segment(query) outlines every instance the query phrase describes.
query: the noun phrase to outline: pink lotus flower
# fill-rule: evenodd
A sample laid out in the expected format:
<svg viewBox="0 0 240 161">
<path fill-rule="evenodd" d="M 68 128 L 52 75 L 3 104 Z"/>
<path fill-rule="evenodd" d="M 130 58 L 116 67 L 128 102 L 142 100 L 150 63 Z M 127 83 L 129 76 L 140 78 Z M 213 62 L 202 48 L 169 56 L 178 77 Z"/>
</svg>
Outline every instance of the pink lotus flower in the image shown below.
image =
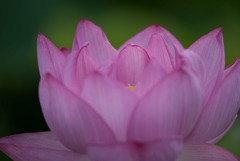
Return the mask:
<svg viewBox="0 0 240 161">
<path fill-rule="evenodd" d="M 238 158 L 226 150 L 214 145 L 228 130 L 235 120 L 240 104 L 240 59 L 224 70 L 224 52 L 222 31 L 219 27 L 198 40 L 185 50 L 175 37 L 161 26 L 153 25 L 142 31 L 122 45 L 117 51 L 113 48 L 100 28 L 88 21 L 83 20 L 79 22 L 71 51 L 65 48 L 58 49 L 45 37 L 40 33 L 38 37 L 38 59 L 41 78 L 39 89 L 39 95 L 43 113 L 52 132 L 32 133 L 6 137 L 0 139 L 0 149 L 15 161 L 24 161 L 28 160 L 35 161 L 99 161 L 238 161 Z"/>
</svg>

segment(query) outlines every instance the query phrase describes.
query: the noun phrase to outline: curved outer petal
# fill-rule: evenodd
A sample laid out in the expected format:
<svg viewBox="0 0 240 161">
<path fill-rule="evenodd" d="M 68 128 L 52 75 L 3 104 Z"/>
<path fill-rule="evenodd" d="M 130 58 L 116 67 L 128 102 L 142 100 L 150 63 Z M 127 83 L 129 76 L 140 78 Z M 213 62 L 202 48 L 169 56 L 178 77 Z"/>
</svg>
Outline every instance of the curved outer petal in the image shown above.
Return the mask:
<svg viewBox="0 0 240 161">
<path fill-rule="evenodd" d="M 234 119 L 239 109 L 240 105 L 240 59 L 238 59 L 231 68 L 231 70 L 218 87 L 213 93 L 213 94 L 209 101 L 202 111 L 198 121 L 193 130 L 186 140 L 187 142 L 202 143 L 213 139 L 225 131 L 226 129 Z"/>
<path fill-rule="evenodd" d="M 63 68 L 65 60 L 65 57 L 61 51 L 53 44 L 43 35 L 40 33 L 39 33 L 37 41 L 37 47 L 38 61 L 39 69 L 41 77 L 46 73 L 50 73 L 54 76 L 60 80 L 62 76 Z"/>
<path fill-rule="evenodd" d="M 87 51 L 87 46 L 89 45 L 84 45 L 79 51 L 75 51 L 70 55 L 68 56 L 64 67 L 64 71 L 63 76 L 64 74 L 63 80 L 64 84 L 71 90 L 75 93 L 78 94 L 80 94 L 85 78 L 88 74 L 94 71 L 97 67 L 94 61 L 88 56 Z"/>
<path fill-rule="evenodd" d="M 76 153 L 71 151 L 61 144 L 57 138 L 50 132 L 43 132 L 39 133 L 29 133 L 10 136 L 3 138 L 0 139 L 0 150 L 1 150 L 5 153 L 12 159 L 15 161 L 51 161 L 55 160 L 60 161 L 67 161 L 65 160 L 74 161 L 90 161 L 88 157 L 84 154 Z"/>
<path fill-rule="evenodd" d="M 142 78 L 137 85 L 134 90 L 134 94 L 135 93 L 140 97 L 141 97 L 146 93 L 160 80 L 166 75 L 166 73 L 165 71 L 156 59 L 151 59 L 145 68 L 143 72 L 143 74 Z"/>
<path fill-rule="evenodd" d="M 217 146 L 209 144 L 204 144 L 200 145 L 184 146 L 182 153 L 176 161 L 239 161 L 239 159 L 231 153 L 228 151 Z"/>
<path fill-rule="evenodd" d="M 161 26 L 157 25 L 152 25 L 137 34 L 122 45 L 118 50 L 119 51 L 120 51 L 124 48 L 129 44 L 133 44 L 131 43 L 137 44 L 142 47 L 146 50 L 150 39 L 153 34 L 158 33 L 162 36 L 167 43 L 176 45 L 181 51 L 183 48 L 179 41 L 168 31 Z"/>
<path fill-rule="evenodd" d="M 63 47 L 61 47 L 60 50 L 65 56 L 68 56 L 72 51 L 70 49 Z"/>
<path fill-rule="evenodd" d="M 130 117 L 137 101 L 136 96 L 126 87 L 121 84 L 110 79 L 106 76 L 102 75 L 98 73 L 92 73 L 86 80 L 82 92 L 82 98 L 86 100 L 102 117 L 112 129 L 118 141 L 126 141 L 126 132 Z"/>
<path fill-rule="evenodd" d="M 204 63 L 202 59 L 198 54 L 194 52 L 189 49 L 186 49 L 179 53 L 177 53 L 179 56 L 181 60 L 181 64 L 188 67 L 190 69 L 198 76 L 201 81 L 202 79 L 202 83 L 205 88 L 205 84 L 204 84 L 206 80 L 206 69 Z"/>
<path fill-rule="evenodd" d="M 116 57 L 117 53 L 117 52 L 112 46 L 107 39 L 101 28 L 97 26 L 91 22 L 86 20 L 83 20 L 79 22 L 77 28 L 76 33 L 73 44 L 73 50 L 78 50 L 87 42 L 89 43 L 88 52 L 89 56 L 99 65 L 103 63 L 105 61 L 113 58 Z"/>
<path fill-rule="evenodd" d="M 128 45 L 120 52 L 117 61 L 117 65 L 116 69 L 117 79 L 123 82 L 126 86 L 128 85 L 135 86 L 141 78 L 145 67 L 149 61 L 150 59 L 147 53 L 144 49 L 137 45 Z"/>
<path fill-rule="evenodd" d="M 198 117 L 201 110 L 202 102 L 201 93 L 201 88 L 198 81 L 194 75 L 188 70 L 183 68 L 170 74 L 156 85 L 141 99 L 133 114 L 128 131 L 128 136 L 129 140 L 140 141 L 138 142 L 147 141 L 151 141 L 163 136 L 180 135 L 186 136 L 190 131 L 193 127 Z"/>
<path fill-rule="evenodd" d="M 224 59 L 225 56 L 224 51 L 223 38 L 222 33 L 222 29 L 218 28 L 209 33 L 198 40 L 193 44 L 189 47 L 189 49 L 197 53 L 201 58 L 202 59 L 207 70 L 206 75 L 206 81 L 205 83 L 207 87 L 206 86 L 205 99 L 204 97 L 205 101 L 206 104 L 214 88 L 217 81 L 221 79 L 225 64 Z"/>
<path fill-rule="evenodd" d="M 181 139 L 176 137 L 177 138 L 173 138 L 169 139 L 169 138 L 156 141 L 143 144 L 119 144 L 103 146 L 89 146 L 88 149 L 89 157 L 94 161 L 147 161 L 175 161 L 182 149 L 182 144 Z"/>
<path fill-rule="evenodd" d="M 69 148 L 75 151 L 79 152 L 83 152 L 86 150 L 84 146 L 88 143 L 102 144 L 103 143 L 111 143 L 115 141 L 114 133 L 111 130 L 103 120 L 101 116 L 89 105 L 79 97 L 71 92 L 58 81 L 50 75 L 46 75 L 40 82 L 39 93 L 41 106 L 46 120 L 50 128 L 59 139 L 65 145 Z"/>
<path fill-rule="evenodd" d="M 174 60 L 172 60 L 175 56 L 171 54 L 175 54 L 176 53 L 171 53 L 167 46 L 163 37 L 158 33 L 156 33 L 151 36 L 151 37 L 147 47 L 147 51 L 151 59 L 154 58 L 156 58 L 160 63 L 163 68 L 168 72 L 172 71 L 174 67 L 173 68 L 173 64 L 172 64 Z"/>
<path fill-rule="evenodd" d="M 229 126 L 227 127 L 225 131 L 213 139 L 206 142 L 211 144 L 215 144 L 220 140 L 221 140 L 224 135 L 228 132 L 234 123 L 237 117 L 237 114 L 236 116 Z"/>
</svg>

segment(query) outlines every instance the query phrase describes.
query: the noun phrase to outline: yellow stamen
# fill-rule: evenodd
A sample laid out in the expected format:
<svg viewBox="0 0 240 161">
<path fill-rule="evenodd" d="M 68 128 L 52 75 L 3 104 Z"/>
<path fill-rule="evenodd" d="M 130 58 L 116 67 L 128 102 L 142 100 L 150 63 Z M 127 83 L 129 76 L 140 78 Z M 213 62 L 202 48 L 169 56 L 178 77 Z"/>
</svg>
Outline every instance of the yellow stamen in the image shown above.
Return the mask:
<svg viewBox="0 0 240 161">
<path fill-rule="evenodd" d="M 132 86 L 128 85 L 128 88 L 132 91 L 134 91 L 135 87 L 136 86 Z"/>
</svg>

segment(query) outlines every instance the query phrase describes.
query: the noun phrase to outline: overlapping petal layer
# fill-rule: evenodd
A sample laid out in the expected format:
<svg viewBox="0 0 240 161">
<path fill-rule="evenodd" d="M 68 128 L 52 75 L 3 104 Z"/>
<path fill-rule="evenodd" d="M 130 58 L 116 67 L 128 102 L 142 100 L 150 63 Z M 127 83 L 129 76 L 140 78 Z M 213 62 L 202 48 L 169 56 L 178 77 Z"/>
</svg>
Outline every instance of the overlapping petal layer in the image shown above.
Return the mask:
<svg viewBox="0 0 240 161">
<path fill-rule="evenodd" d="M 113 131 L 118 141 L 126 141 L 126 133 L 130 117 L 137 101 L 137 97 L 128 89 L 120 83 L 112 80 L 107 77 L 102 75 L 98 73 L 92 73 L 86 80 L 82 93 L 82 98 L 88 102 L 93 108 L 96 112 L 100 114 L 102 118 L 106 121 Z"/>
<path fill-rule="evenodd" d="M 79 95 L 80 95 L 83 84 L 86 77 L 89 74 L 97 69 L 97 65 L 95 63 L 92 59 L 92 58 L 88 56 L 87 51 L 87 45 L 88 47 L 87 43 L 86 45 L 82 47 L 79 51 L 75 51 L 70 55 L 67 58 L 64 68 L 63 77 L 63 81 L 66 86 L 74 92 Z"/>
<path fill-rule="evenodd" d="M 65 57 L 61 51 L 44 36 L 41 33 L 38 35 L 37 44 L 38 62 L 40 74 L 42 76 L 47 73 L 50 73 L 60 80 L 62 78 L 62 74 L 63 68 L 65 61 Z"/>
<path fill-rule="evenodd" d="M 190 46 L 189 49 L 195 52 L 200 56 L 204 63 L 205 68 L 207 69 L 204 86 L 205 88 L 204 103 L 208 103 L 207 102 L 215 86 L 221 78 L 222 76 L 225 64 L 224 58 L 225 58 L 223 41 L 222 30 L 223 29 L 219 28 L 212 31 L 206 35 L 202 37 Z"/>
<path fill-rule="evenodd" d="M 145 68 L 142 75 L 142 79 L 140 80 L 135 88 L 134 92 L 140 97 L 142 96 L 150 90 L 151 90 L 152 87 L 163 78 L 166 74 L 165 70 L 162 67 L 159 62 L 155 59 L 151 59 L 150 61 Z"/>
<path fill-rule="evenodd" d="M 202 102 L 200 85 L 196 78 L 192 73 L 185 69 L 181 69 L 170 74 L 154 86 L 152 90 L 147 93 L 139 102 L 134 111 L 133 114 L 128 131 L 128 136 L 129 140 L 138 141 L 138 142 L 151 141 L 156 140 L 162 137 L 180 135 L 184 137 L 190 132 L 193 127 L 194 123 L 196 122 L 202 106 L 201 102 Z"/>
<path fill-rule="evenodd" d="M 82 47 L 86 42 L 89 43 L 88 51 L 89 55 L 96 63 L 100 65 L 101 64 L 105 61 L 112 58 L 116 57 L 117 52 L 111 45 L 107 39 L 104 33 L 101 29 L 101 28 L 97 26 L 91 22 L 86 20 L 83 20 L 78 23 L 78 24 L 75 37 L 74 40 L 73 46 L 73 50 L 78 50 L 82 48 Z"/>
<path fill-rule="evenodd" d="M 163 37 L 163 36 L 158 33 L 156 33 L 152 35 L 147 47 L 147 51 L 150 57 L 152 58 L 156 58 L 160 63 L 165 70 L 169 72 L 172 71 L 175 66 L 174 65 L 174 57 L 176 56 L 171 54 L 176 54 L 170 52 L 166 43 Z"/>
<path fill-rule="evenodd" d="M 52 76 L 48 74 L 41 78 L 40 84 L 39 91 L 40 100 L 43 112 L 46 120 L 50 128 L 53 132 L 63 143 L 65 145 L 71 149 L 78 152 L 85 152 L 87 143 L 94 143 L 98 144 L 105 143 L 111 143 L 115 141 L 115 137 L 112 131 L 105 122 L 102 118 L 89 104 L 66 88 L 62 83 L 52 77 Z"/>
<path fill-rule="evenodd" d="M 193 130 L 188 138 L 188 142 L 200 143 L 208 141 L 215 138 L 226 130 L 226 129 L 232 122 L 235 118 L 240 106 L 240 59 L 238 59 L 231 67 L 228 72 L 228 73 L 224 78 L 221 83 L 214 91 L 212 96 L 208 102 L 206 106 L 204 106 L 203 110 L 199 119 Z"/>
<path fill-rule="evenodd" d="M 215 161 L 238 161 L 237 157 L 223 149 L 207 143 L 216 143 L 228 130 L 232 126 L 240 106 L 240 58 L 232 65 L 224 70 L 224 50 L 222 33 L 221 29 L 216 29 L 201 38 L 188 48 L 184 49 L 177 39 L 169 32 L 161 26 L 155 25 L 149 27 L 136 35 L 121 46 L 118 51 L 111 46 L 101 28 L 89 21 L 83 20 L 78 24 L 72 50 L 64 48 L 59 49 L 40 33 L 38 37 L 38 59 L 41 78 L 39 88 L 39 95 L 43 113 L 52 132 L 19 135 L 0 138 L 0 149 L 14 160 L 19 161 L 31 160 L 36 161 L 50 160 L 109 161 Z"/>
<path fill-rule="evenodd" d="M 157 33 L 161 35 L 165 40 L 168 44 L 172 44 L 176 45 L 179 49 L 183 49 L 183 48 L 180 42 L 168 31 L 161 26 L 157 25 L 153 25 L 140 32 L 130 39 L 123 44 L 118 50 L 119 51 L 120 51 L 126 46 L 129 44 L 136 44 L 144 48 L 145 49 L 147 49 L 147 44 L 148 46 L 149 41 L 153 34 Z"/>
</svg>

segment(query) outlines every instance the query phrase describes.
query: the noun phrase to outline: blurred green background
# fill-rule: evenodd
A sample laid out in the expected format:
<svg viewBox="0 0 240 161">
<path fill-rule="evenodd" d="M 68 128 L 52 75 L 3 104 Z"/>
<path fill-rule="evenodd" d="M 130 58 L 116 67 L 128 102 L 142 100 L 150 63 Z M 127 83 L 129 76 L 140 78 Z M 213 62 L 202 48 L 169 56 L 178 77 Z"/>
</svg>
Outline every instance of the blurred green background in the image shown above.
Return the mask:
<svg viewBox="0 0 240 161">
<path fill-rule="evenodd" d="M 0 64 L 0 137 L 21 133 L 30 132 L 46 131 L 48 128 L 44 120 L 38 100 L 38 90 L 39 76 L 37 62 L 36 47 L 36 43 L 38 32 L 42 33 L 58 47 L 64 46 L 70 48 L 74 36 L 77 23 L 82 19 L 86 19 L 90 20 L 102 28 L 113 46 L 117 48 L 127 40 L 141 30 L 153 24 L 158 24 L 163 26 L 175 35 L 186 48 L 197 39 L 205 34 L 218 27 L 222 27 L 224 36 L 226 56 L 226 65 L 233 63 L 236 58 L 240 56 L 240 5 L 238 0 L 226 1 L 221 0 L 215 1 L 204 0 L 198 1 L 168 1 L 142 0 L 100 1 L 96 0 L 90 1 L 84 1 L 70 0 L 66 1 L 56 0 L 21 0 L 13 0 L 9 1 L 3 1 L 0 6 L 1 10 L 0 41 L 1 53 Z M 219 144 L 221 146 L 229 150 L 240 158 L 240 121 L 239 117 L 231 129 Z M 4 154 L 0 152 L 0 161 L 10 161 Z"/>
</svg>

